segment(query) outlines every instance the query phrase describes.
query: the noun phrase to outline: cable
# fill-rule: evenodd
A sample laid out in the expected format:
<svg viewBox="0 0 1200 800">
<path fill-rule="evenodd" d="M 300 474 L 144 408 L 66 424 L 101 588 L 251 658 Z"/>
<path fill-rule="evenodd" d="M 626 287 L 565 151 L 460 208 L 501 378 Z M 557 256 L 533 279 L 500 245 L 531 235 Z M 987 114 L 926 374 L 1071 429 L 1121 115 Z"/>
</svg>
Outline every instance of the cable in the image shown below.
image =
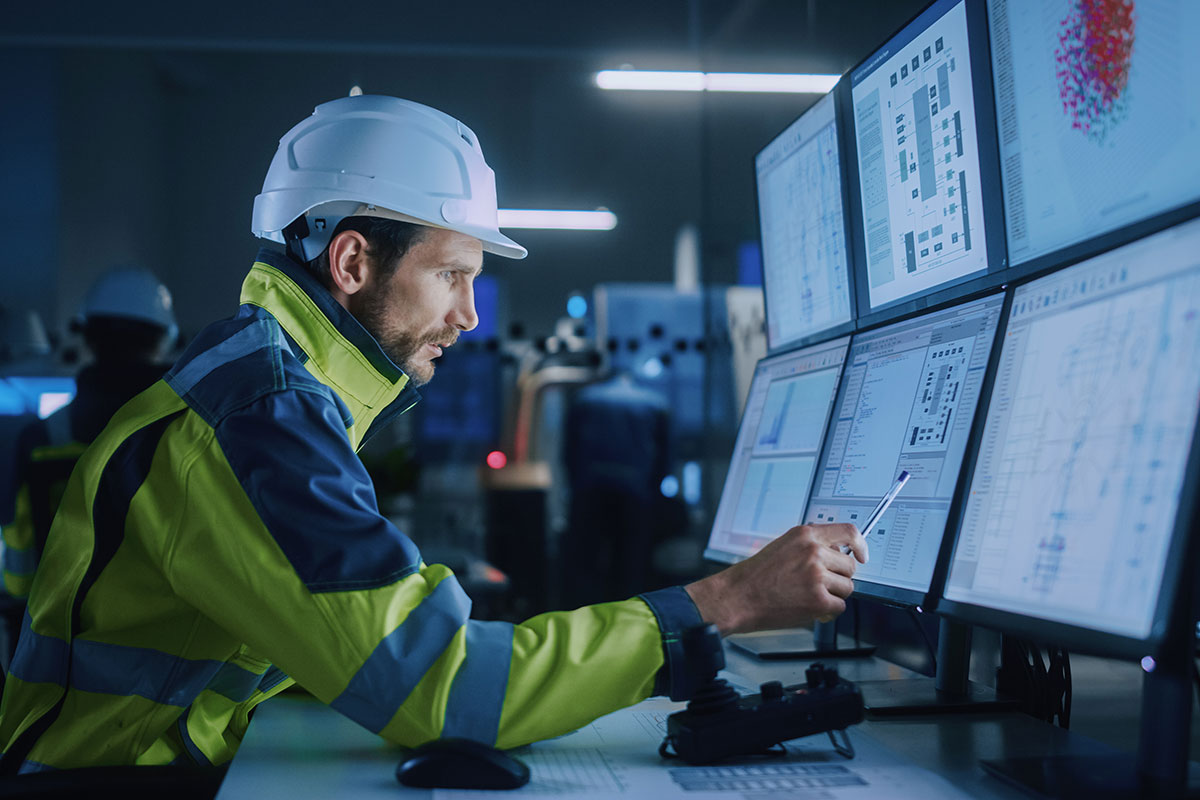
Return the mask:
<svg viewBox="0 0 1200 800">
<path fill-rule="evenodd" d="M 908 611 L 910 617 L 920 633 L 928 649 L 933 669 L 933 673 L 937 675 L 937 656 L 936 649 L 920 621 L 915 609 L 909 608 Z"/>
<path fill-rule="evenodd" d="M 859 603 L 856 598 L 851 598 L 853 611 L 852 634 L 854 642 L 856 648 L 861 647 L 860 636 L 860 616 L 861 608 Z"/>
<path fill-rule="evenodd" d="M 1069 651 L 1063 650 L 1063 663 L 1065 686 L 1063 700 L 1063 711 L 1060 717 L 1063 729 L 1069 728 L 1073 694 L 1072 685 L 1072 676 L 1069 655 Z"/>
</svg>

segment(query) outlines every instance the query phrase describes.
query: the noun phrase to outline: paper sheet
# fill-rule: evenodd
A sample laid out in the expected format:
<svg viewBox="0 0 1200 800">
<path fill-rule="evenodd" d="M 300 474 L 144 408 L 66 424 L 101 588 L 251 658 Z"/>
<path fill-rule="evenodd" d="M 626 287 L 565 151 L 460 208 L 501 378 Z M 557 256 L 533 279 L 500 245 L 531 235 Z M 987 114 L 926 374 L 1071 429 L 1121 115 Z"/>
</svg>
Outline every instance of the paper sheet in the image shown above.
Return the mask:
<svg viewBox="0 0 1200 800">
<path fill-rule="evenodd" d="M 619 797 L 625 800 L 684 798 L 691 800 L 743 800 L 778 796 L 806 800 L 874 800 L 881 798 L 915 797 L 924 800 L 945 800 L 970 797 L 933 773 L 911 765 L 854 727 L 848 732 L 858 754 L 851 761 L 835 754 L 826 735 L 813 736 L 787 743 L 786 754 L 777 758 L 751 758 L 715 766 L 690 766 L 683 762 L 663 760 L 658 753 L 668 715 L 684 707 L 681 703 L 653 699 L 602 718 L 572 734 L 519 749 L 513 753 L 531 767 L 531 783 L 509 795 L 571 795 L 597 797 Z M 490 792 L 437 790 L 432 794 L 439 800 L 462 800 L 497 796 Z"/>
</svg>

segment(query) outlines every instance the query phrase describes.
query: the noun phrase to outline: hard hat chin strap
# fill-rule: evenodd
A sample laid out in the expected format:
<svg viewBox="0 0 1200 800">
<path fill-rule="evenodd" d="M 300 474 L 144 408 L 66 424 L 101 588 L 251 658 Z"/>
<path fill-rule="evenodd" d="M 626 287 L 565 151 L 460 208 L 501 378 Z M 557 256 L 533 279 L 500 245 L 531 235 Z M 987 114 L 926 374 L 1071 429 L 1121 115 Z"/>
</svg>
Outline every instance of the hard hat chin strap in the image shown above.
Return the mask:
<svg viewBox="0 0 1200 800">
<path fill-rule="evenodd" d="M 310 233 L 305 216 L 300 216 L 287 225 L 282 231 L 285 241 L 287 254 L 293 259 L 303 264 L 309 260 L 304 257 L 303 241 Z"/>
</svg>

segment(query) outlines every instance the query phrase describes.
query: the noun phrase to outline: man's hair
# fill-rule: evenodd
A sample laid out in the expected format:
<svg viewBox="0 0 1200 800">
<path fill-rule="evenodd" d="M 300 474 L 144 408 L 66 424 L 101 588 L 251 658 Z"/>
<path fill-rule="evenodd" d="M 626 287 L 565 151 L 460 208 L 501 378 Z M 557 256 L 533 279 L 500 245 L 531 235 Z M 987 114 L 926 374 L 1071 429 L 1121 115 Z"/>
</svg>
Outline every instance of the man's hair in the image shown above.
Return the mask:
<svg viewBox="0 0 1200 800">
<path fill-rule="evenodd" d="M 393 274 L 399 262 L 414 245 L 419 242 L 428 230 L 427 226 L 384 218 L 365 216 L 353 216 L 344 218 L 339 222 L 330 238 L 330 242 L 343 231 L 352 230 L 361 234 L 367 241 L 369 253 L 377 266 L 380 277 L 387 278 Z M 327 246 L 317 257 L 304 266 L 327 288 L 333 287 Z"/>
</svg>

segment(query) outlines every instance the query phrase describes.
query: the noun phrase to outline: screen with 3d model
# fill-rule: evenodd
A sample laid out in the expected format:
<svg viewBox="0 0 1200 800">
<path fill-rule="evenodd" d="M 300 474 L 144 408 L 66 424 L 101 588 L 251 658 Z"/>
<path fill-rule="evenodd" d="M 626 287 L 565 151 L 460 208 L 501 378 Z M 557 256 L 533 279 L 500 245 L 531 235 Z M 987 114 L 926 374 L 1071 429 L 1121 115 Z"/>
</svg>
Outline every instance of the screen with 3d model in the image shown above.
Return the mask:
<svg viewBox="0 0 1200 800">
<path fill-rule="evenodd" d="M 1009 260 L 1014 266 L 1200 198 L 1200 64 L 1195 57 L 1195 43 L 1200 36 L 1200 4 L 1189 0 L 1094 2 L 1087 0 L 989 0 L 988 9 Z"/>
</svg>

